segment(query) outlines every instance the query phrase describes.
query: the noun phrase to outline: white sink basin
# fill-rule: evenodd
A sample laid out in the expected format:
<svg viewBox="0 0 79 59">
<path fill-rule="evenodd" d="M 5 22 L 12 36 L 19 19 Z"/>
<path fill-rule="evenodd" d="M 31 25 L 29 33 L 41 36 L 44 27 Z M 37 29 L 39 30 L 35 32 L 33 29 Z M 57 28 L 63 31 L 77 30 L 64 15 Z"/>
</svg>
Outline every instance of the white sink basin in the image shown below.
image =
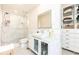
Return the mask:
<svg viewBox="0 0 79 59">
<path fill-rule="evenodd" d="M 49 36 L 49 34 L 47 33 L 36 33 L 32 36 L 36 37 L 44 39 L 44 38 L 48 38 Z"/>
</svg>

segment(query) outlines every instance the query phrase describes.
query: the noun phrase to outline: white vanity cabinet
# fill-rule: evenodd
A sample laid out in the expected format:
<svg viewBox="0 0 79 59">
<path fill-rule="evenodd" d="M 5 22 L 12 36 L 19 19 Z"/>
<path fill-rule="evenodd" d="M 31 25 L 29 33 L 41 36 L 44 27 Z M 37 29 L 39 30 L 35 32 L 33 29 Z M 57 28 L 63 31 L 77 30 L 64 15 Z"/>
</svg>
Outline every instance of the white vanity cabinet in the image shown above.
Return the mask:
<svg viewBox="0 0 79 59">
<path fill-rule="evenodd" d="M 36 54 L 41 55 L 48 55 L 48 42 L 41 38 L 33 36 L 33 45 L 32 49 Z"/>
<path fill-rule="evenodd" d="M 72 38 L 72 33 L 70 33 L 67 29 L 68 32 L 65 31 L 67 30 L 63 30 L 63 31 L 62 35 L 63 33 L 62 38 L 62 47 L 68 49 L 72 49 L 72 47 L 70 46 L 72 46 L 74 42 Z"/>
<path fill-rule="evenodd" d="M 32 36 L 29 41 L 29 47 L 34 53 L 36 53 L 37 55 L 48 55 L 48 44 L 49 44 L 49 41 L 46 41 L 50 39 L 46 39 L 45 37 L 43 40 L 42 38 L 36 36 Z M 45 40 L 46 39 L 46 40 Z"/>
<path fill-rule="evenodd" d="M 62 9 L 63 12 L 62 12 L 62 48 L 70 50 L 79 53 L 79 28 L 78 27 L 79 25 L 78 25 L 79 23 L 78 23 L 78 20 L 79 20 L 78 14 L 79 15 L 78 10 L 79 7 L 78 7 L 79 5 L 77 4 L 76 5 L 63 5 L 63 8 Z M 72 14 L 70 14 L 69 9 L 71 9 L 72 10 Z M 66 12 L 64 12 L 64 9 Z M 71 15 L 73 16 L 71 17 Z M 65 20 L 64 22 L 63 20 Z M 66 18 L 64 19 L 64 18 Z M 69 17 L 70 17 L 70 18 Z M 71 19 L 70 19 L 71 18 Z M 70 21 L 69 20 L 70 20 Z M 71 21 L 72 20 L 72 21 Z M 73 25 L 72 25 L 73 24 Z"/>
<path fill-rule="evenodd" d="M 78 30 L 62 30 L 64 31 L 62 37 L 62 47 L 69 50 L 76 52 L 79 52 L 79 34 Z M 67 31 L 69 32 L 66 32 Z"/>
</svg>

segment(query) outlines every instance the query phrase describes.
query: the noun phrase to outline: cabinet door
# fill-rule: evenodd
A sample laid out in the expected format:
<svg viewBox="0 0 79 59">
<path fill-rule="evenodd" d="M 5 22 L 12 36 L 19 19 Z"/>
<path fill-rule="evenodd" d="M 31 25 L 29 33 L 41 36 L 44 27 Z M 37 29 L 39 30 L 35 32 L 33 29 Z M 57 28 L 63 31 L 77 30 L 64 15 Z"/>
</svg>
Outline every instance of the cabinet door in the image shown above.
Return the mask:
<svg viewBox="0 0 79 59">
<path fill-rule="evenodd" d="M 43 42 L 41 42 L 41 55 L 48 55 L 48 44 Z"/>
<path fill-rule="evenodd" d="M 37 53 L 38 51 L 38 40 L 34 39 L 34 49 Z"/>
</svg>

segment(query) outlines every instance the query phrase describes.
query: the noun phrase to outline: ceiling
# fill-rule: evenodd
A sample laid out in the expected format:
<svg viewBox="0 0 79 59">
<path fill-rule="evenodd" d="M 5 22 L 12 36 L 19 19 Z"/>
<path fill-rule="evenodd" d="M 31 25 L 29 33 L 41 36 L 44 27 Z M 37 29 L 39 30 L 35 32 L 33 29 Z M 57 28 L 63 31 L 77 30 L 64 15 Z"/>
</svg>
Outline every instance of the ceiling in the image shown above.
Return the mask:
<svg viewBox="0 0 79 59">
<path fill-rule="evenodd" d="M 30 12 L 32 10 L 38 6 L 40 4 L 1 4 L 2 8 L 2 10 L 4 10 L 15 13 L 21 14 Z"/>
</svg>

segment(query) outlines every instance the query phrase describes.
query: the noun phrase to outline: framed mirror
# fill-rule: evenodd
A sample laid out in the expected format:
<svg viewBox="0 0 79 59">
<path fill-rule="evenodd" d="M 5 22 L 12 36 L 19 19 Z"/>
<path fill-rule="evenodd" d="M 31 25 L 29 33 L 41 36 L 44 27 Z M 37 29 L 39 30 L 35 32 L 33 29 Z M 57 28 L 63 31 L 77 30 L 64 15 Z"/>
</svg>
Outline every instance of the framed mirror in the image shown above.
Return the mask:
<svg viewBox="0 0 79 59">
<path fill-rule="evenodd" d="M 38 28 L 51 28 L 52 27 L 51 24 L 52 26 L 51 21 L 51 10 L 50 10 L 48 11 L 47 11 L 39 15 L 38 16 Z"/>
</svg>

